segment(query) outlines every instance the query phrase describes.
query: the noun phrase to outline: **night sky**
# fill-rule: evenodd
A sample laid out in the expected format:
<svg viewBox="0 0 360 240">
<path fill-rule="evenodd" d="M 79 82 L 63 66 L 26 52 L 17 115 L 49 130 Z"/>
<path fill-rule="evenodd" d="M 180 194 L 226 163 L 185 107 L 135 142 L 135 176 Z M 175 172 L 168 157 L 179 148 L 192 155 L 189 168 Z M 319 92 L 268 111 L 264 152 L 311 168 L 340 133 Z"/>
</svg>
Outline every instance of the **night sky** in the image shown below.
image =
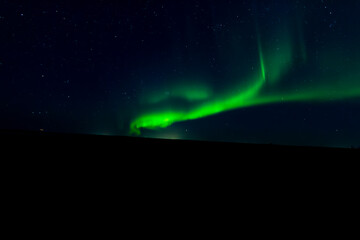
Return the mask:
<svg viewBox="0 0 360 240">
<path fill-rule="evenodd" d="M 107 1 L 36 1 L 0 0 L 0 129 L 7 129 L 177 139 L 314 146 L 347 147 L 360 145 L 360 0 L 259 0 L 139 1 L 135 0 Z"/>
</svg>

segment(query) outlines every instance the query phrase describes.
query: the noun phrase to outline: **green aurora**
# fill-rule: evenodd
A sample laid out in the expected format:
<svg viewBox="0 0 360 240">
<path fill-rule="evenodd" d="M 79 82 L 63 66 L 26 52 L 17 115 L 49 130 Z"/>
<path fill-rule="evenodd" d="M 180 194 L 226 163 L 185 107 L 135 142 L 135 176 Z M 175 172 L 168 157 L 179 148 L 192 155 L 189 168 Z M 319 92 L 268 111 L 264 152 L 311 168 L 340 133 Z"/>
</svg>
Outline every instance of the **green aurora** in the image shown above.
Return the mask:
<svg viewBox="0 0 360 240">
<path fill-rule="evenodd" d="M 153 94 L 146 103 L 151 104 L 168 101 L 170 97 L 181 98 L 192 104 L 188 108 L 174 107 L 165 109 L 148 111 L 141 114 L 134 118 L 130 125 L 130 134 L 137 135 L 141 134 L 141 129 L 154 129 L 165 128 L 177 122 L 193 120 L 228 111 L 241 108 L 270 104 L 274 104 L 290 102 L 319 102 L 338 101 L 356 97 L 360 97 L 360 71 L 356 67 L 357 63 L 348 66 L 345 73 L 339 74 L 334 71 L 330 71 L 325 74 L 312 74 L 306 77 L 312 81 L 302 81 L 301 84 L 289 84 L 284 87 L 279 83 L 289 83 L 294 76 L 298 66 L 307 61 L 307 54 L 305 48 L 303 38 L 295 42 L 289 31 L 283 31 L 276 44 L 266 41 L 267 45 L 262 44 L 264 40 L 260 34 L 258 28 L 256 29 L 258 64 L 257 69 L 245 79 L 238 79 L 238 86 L 234 85 L 231 89 L 222 93 L 213 93 L 210 86 L 202 83 L 186 84 L 181 84 L 176 87 L 172 87 L 173 91 L 171 96 L 165 96 L 162 94 Z M 336 60 L 336 53 L 323 53 L 319 65 L 324 65 L 330 69 L 338 64 Z"/>
</svg>

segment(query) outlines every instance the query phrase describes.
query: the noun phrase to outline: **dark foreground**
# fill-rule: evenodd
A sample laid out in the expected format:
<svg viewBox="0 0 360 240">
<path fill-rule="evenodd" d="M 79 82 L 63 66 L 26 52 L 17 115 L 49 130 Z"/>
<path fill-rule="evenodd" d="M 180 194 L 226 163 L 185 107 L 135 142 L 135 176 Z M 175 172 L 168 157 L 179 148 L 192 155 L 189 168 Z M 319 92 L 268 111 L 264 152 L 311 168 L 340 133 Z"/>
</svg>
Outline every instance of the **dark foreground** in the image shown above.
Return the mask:
<svg viewBox="0 0 360 240">
<path fill-rule="evenodd" d="M 226 159 L 246 161 L 255 160 L 259 158 L 263 160 L 275 160 L 279 158 L 283 158 L 292 159 L 300 157 L 306 157 L 304 160 L 313 158 L 320 155 L 322 159 L 335 157 L 333 154 L 358 154 L 360 149 L 351 148 L 347 149 L 339 148 L 312 147 L 292 146 L 286 146 L 267 144 L 246 144 L 238 143 L 177 140 L 154 139 L 135 137 L 113 136 L 106 136 L 79 134 L 56 133 L 24 131 L 19 131 L 1 130 L 0 137 L 3 143 L 2 148 L 5 150 L 13 149 L 17 153 L 25 153 L 21 150 L 27 149 L 27 152 L 35 152 L 39 154 L 51 151 L 50 157 L 54 157 L 58 154 L 71 153 L 71 155 L 78 154 L 90 157 L 100 153 L 103 157 L 110 156 L 113 158 L 124 158 L 128 159 L 145 157 L 149 160 L 154 160 L 165 157 L 169 161 L 176 160 L 180 157 L 185 161 L 193 158 L 213 160 L 215 156 L 217 160 L 226 160 Z M 306 155 L 295 155 L 301 153 Z"/>
<path fill-rule="evenodd" d="M 125 209 L 132 204 L 136 205 L 133 209 L 155 200 L 161 205 L 165 203 L 171 204 L 172 199 L 193 202 L 194 196 L 205 195 L 199 203 L 199 207 L 209 200 L 224 198 L 223 203 L 216 202 L 210 209 L 217 205 L 226 207 L 230 200 L 245 209 L 252 204 L 256 204 L 252 209 L 257 209 L 266 202 L 275 201 L 281 205 L 303 196 L 308 196 L 308 201 L 300 199 L 301 203 L 292 206 L 297 209 L 305 202 L 313 202 L 315 196 L 326 190 L 332 194 L 325 200 L 332 199 L 334 195 L 344 197 L 344 192 L 357 193 L 351 185 L 358 182 L 358 171 L 359 151 L 355 149 L 345 149 L 298 147 L 191 141 L 148 139 L 139 138 L 48 133 L 42 132 L 0 131 L 1 167 L 3 183 L 9 190 L 8 196 L 16 196 L 17 203 L 26 199 L 38 199 L 41 195 L 42 201 L 38 201 L 40 205 L 53 199 L 61 201 L 53 207 L 57 208 L 67 201 L 72 204 L 74 196 L 85 195 L 76 207 L 82 206 L 89 201 L 97 201 L 85 211 L 92 213 L 93 206 L 109 206 L 108 212 L 113 212 L 113 206 L 120 206 Z M 177 209 L 183 203 L 172 206 Z M 271 204 L 267 207 L 277 211 Z M 334 189 L 343 191 L 335 194 Z M 120 204 L 127 198 L 126 204 Z M 242 203 L 243 199 L 248 199 L 246 203 Z"/>
</svg>

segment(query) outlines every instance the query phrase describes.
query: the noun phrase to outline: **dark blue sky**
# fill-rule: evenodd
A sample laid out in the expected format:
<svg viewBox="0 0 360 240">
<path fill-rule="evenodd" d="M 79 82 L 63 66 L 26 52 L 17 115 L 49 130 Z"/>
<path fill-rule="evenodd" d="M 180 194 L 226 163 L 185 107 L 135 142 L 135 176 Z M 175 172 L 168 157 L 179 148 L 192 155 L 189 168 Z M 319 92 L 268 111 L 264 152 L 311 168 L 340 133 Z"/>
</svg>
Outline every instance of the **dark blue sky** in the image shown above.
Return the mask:
<svg viewBox="0 0 360 240">
<path fill-rule="evenodd" d="M 258 64 L 256 23 L 262 32 L 264 47 L 284 49 L 281 39 L 286 33 L 294 40 L 294 59 L 287 76 L 290 80 L 277 86 L 277 90 L 307 86 L 326 86 L 327 76 L 334 76 L 329 82 L 336 82 L 332 68 L 341 78 L 360 64 L 359 38 L 360 31 L 356 29 L 359 23 L 358 13 L 360 6 L 358 1 L 275 1 L 248 0 L 242 1 L 135 1 L 0 1 L 0 110 L 0 129 L 17 129 L 98 134 L 128 135 L 131 121 L 136 117 L 152 109 L 142 101 L 151 91 L 169 95 L 167 88 L 183 81 L 200 81 L 215 89 L 215 96 L 232 88 L 236 80 L 244 77 Z M 332 146 L 355 146 L 360 144 L 360 123 L 359 98 L 353 97 L 339 101 L 308 101 L 293 103 L 273 104 L 229 111 L 199 119 L 175 123 L 167 128 L 156 130 L 143 129 L 141 136 L 206 140 Z M 359 73 L 351 73 L 354 77 L 347 77 L 346 85 L 352 84 L 356 88 L 360 87 Z M 180 101 L 172 99 L 166 106 L 191 108 Z M 316 85 L 312 83 L 317 76 L 321 76 Z M 284 26 L 291 26 L 287 33 Z"/>
</svg>

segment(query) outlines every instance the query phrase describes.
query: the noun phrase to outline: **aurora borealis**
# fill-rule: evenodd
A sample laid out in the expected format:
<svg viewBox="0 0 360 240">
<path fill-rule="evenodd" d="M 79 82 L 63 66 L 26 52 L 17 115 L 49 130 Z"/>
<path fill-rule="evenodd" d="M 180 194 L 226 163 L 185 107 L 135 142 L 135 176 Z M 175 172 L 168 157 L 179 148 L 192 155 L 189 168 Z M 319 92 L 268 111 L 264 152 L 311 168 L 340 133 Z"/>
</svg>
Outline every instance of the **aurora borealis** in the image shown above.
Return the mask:
<svg viewBox="0 0 360 240">
<path fill-rule="evenodd" d="M 42 131 L 156 138 L 298 145 L 349 147 L 360 145 L 360 34 L 359 1 L 313 0 L 247 0 L 243 1 L 223 0 L 168 1 L 160 0 L 88 1 L 86 5 L 71 1 L 20 1 L 0 1 L 0 27 L 3 33 L 0 37 L 0 128 Z"/>
<path fill-rule="evenodd" d="M 231 90 L 226 93 L 216 93 L 212 96 L 206 97 L 207 90 L 202 88 L 195 84 L 188 88 L 182 88 L 180 83 L 179 88 L 174 89 L 175 97 L 182 97 L 192 104 L 186 111 L 180 107 L 172 107 L 168 109 L 141 114 L 131 122 L 130 132 L 139 136 L 141 128 L 154 129 L 167 127 L 177 122 L 192 120 L 240 108 L 284 102 L 314 102 L 341 101 L 347 99 L 360 97 L 360 71 L 354 63 L 352 69 L 342 75 L 337 75 L 330 68 L 339 63 L 337 59 L 328 59 L 324 62 L 328 53 L 324 53 L 324 56 L 320 56 L 321 60 L 317 63 L 319 66 L 308 64 L 308 55 L 303 34 L 291 34 L 302 32 L 300 25 L 291 25 L 287 22 L 278 24 L 264 35 L 258 25 L 259 20 L 255 14 L 253 25 L 256 37 L 257 51 L 247 52 L 249 58 L 258 55 L 258 63 L 256 67 L 252 67 L 253 73 L 249 73 L 247 78 L 229 80 L 235 85 L 230 86 Z M 309 74 L 306 78 L 310 80 L 310 85 L 299 80 L 290 87 L 281 88 L 281 85 L 286 85 L 298 72 L 311 67 L 315 68 L 326 64 L 329 68 L 326 73 Z M 275 43 L 267 39 L 277 39 Z M 172 101 L 165 97 L 162 101 Z M 291 18 L 284 20 L 291 22 Z M 197 97 L 201 102 L 195 101 Z M 247 83 L 240 87 L 241 83 Z M 329 48 L 329 52 L 334 51 Z"/>
</svg>

